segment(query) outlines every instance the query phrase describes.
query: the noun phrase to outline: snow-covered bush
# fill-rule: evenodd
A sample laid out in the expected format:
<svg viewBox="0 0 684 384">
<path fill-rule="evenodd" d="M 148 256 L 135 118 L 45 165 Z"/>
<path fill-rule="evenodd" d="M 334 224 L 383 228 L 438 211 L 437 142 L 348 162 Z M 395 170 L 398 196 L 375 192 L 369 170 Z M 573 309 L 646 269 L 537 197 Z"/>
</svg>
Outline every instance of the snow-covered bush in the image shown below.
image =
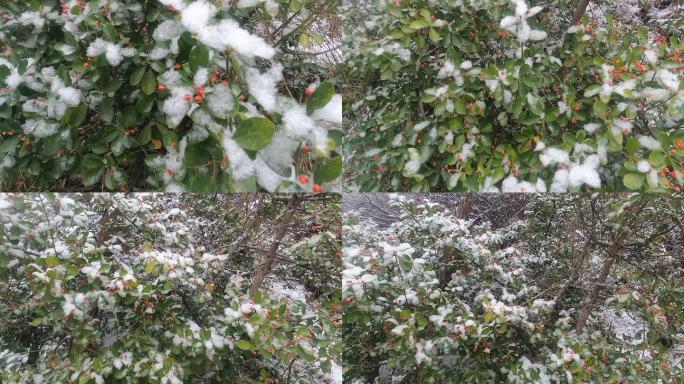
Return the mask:
<svg viewBox="0 0 684 384">
<path fill-rule="evenodd" d="M 122 0 L 8 1 L 0 3 L 0 125 L 2 133 L 0 144 L 0 176 L 5 190 L 50 189 L 239 191 L 246 190 L 324 191 L 337 189 L 342 162 L 335 149 L 341 142 L 342 98 L 335 93 L 334 67 L 320 65 L 308 58 L 311 42 L 326 39 L 311 29 L 322 26 L 335 9 L 336 1 L 290 1 Z"/>
<path fill-rule="evenodd" d="M 552 35 L 548 33 L 559 19 L 548 16 L 554 12 L 522 0 L 400 0 L 367 2 L 363 11 L 347 23 L 345 68 L 350 79 L 348 108 L 344 110 L 351 123 L 345 150 L 349 155 L 347 171 L 356 188 L 366 191 L 433 190 L 528 192 L 596 190 L 637 190 L 680 191 L 684 185 L 684 40 L 681 35 L 663 36 L 644 27 L 630 29 L 614 22 L 610 15 L 601 21 L 584 17 L 581 22 Z"/>
<path fill-rule="evenodd" d="M 233 382 L 266 383 L 283 382 L 320 383 L 334 365 L 341 347 L 337 341 L 339 290 L 331 292 L 322 300 L 290 299 L 286 294 L 263 288 L 247 296 L 251 271 L 237 267 L 235 245 L 245 240 L 239 236 L 225 237 L 215 243 L 207 239 L 201 228 L 215 224 L 203 217 L 188 214 L 179 198 L 169 195 L 140 194 L 131 196 L 102 194 L 98 195 L 0 195 L 0 325 L 0 344 L 11 353 L 0 355 L 0 380 L 4 383 L 183 383 L 192 382 L 215 383 Z M 271 226 L 266 220 L 260 226 Z M 334 259 L 335 253 L 324 255 Z"/>
<path fill-rule="evenodd" d="M 639 210 L 646 205 L 638 198 L 535 197 L 526 220 L 513 222 L 495 231 L 489 223 L 474 225 L 473 221 L 457 219 L 434 203 L 409 200 L 402 196 L 395 196 L 392 203 L 401 213 L 401 220 L 382 230 L 351 214 L 343 227 L 343 250 L 345 265 L 343 272 L 343 358 L 349 381 L 408 383 L 635 383 L 651 382 L 676 383 L 684 377 L 683 367 L 669 360 L 669 346 L 661 343 L 661 339 L 673 340 L 684 325 L 681 307 L 684 303 L 681 272 L 676 265 L 684 262 L 677 250 L 662 252 L 667 241 L 660 237 L 669 219 L 642 220 L 638 225 L 631 220 L 636 216 L 655 218 Z M 618 232 L 620 222 L 633 224 L 636 235 L 624 231 L 625 248 L 610 275 L 615 277 L 607 284 L 600 282 L 593 286 L 593 272 L 611 257 L 596 242 L 608 241 L 613 235 L 609 229 L 594 235 L 577 225 L 575 203 L 585 206 L 591 205 L 604 214 L 600 220 Z M 618 336 L 600 315 L 606 311 L 623 311 L 640 319 L 641 326 L 623 332 L 631 337 Z M 576 332 L 579 307 L 597 285 L 604 288 L 604 293 L 595 305 L 586 327 Z M 543 236 L 540 227 L 547 229 L 551 225 L 555 231 L 565 228 L 568 238 L 563 252 L 552 237 Z M 586 240 L 592 250 L 581 259 L 581 252 L 569 253 L 574 244 L 581 244 Z M 556 248 L 530 241 L 535 236 L 556 244 Z M 649 205 L 666 205 L 662 199 Z M 673 245 L 684 235 L 677 233 Z M 652 249 L 639 246 L 651 243 Z"/>
</svg>

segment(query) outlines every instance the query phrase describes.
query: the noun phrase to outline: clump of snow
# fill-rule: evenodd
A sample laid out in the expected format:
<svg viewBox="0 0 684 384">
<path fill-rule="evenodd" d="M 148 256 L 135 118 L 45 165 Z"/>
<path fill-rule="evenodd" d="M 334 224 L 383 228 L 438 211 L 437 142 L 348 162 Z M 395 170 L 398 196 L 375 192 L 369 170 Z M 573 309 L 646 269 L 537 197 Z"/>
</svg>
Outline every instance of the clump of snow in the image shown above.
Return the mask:
<svg viewBox="0 0 684 384">
<path fill-rule="evenodd" d="M 209 78 L 209 73 L 208 69 L 204 68 L 199 68 L 195 74 L 193 78 L 193 84 L 195 87 L 199 87 L 203 86 L 208 82 Z"/>
<path fill-rule="evenodd" d="M 190 109 L 190 98 L 194 91 L 188 87 L 174 87 L 170 89 L 171 91 L 171 97 L 165 100 L 162 107 L 162 111 L 167 115 L 167 121 L 171 127 L 175 127 L 179 125 L 183 118 Z"/>
<path fill-rule="evenodd" d="M 81 91 L 76 89 L 72 87 L 67 87 L 57 90 L 61 100 L 69 106 L 73 107 L 79 105 L 81 96 Z"/>
<path fill-rule="evenodd" d="M 219 84 L 212 88 L 212 92 L 207 95 L 206 99 L 207 107 L 211 113 L 220 118 L 228 118 L 234 109 L 234 97 L 229 86 L 224 84 Z"/>
<path fill-rule="evenodd" d="M 516 5 L 515 16 L 505 16 L 500 23 L 500 27 L 509 31 L 515 34 L 518 40 L 522 43 L 529 41 L 536 41 L 545 39 L 547 36 L 547 32 L 532 29 L 527 22 L 528 18 L 532 17 L 541 11 L 544 7 L 538 6 L 530 8 L 527 5 L 524 0 L 513 0 L 512 2 Z"/>
<path fill-rule="evenodd" d="M 255 167 L 252 161 L 244 150 L 231 138 L 226 134 L 223 138 L 223 145 L 224 153 L 228 158 L 229 168 L 234 179 L 239 180 L 243 180 L 254 175 Z"/>
<path fill-rule="evenodd" d="M 175 20 L 167 20 L 158 25 L 153 34 L 154 40 L 159 41 L 165 41 L 172 40 L 177 38 L 183 33 L 184 29 L 182 24 Z"/>
<path fill-rule="evenodd" d="M 283 66 L 279 64 L 274 64 L 270 69 L 262 74 L 255 68 L 248 68 L 246 72 L 246 79 L 248 87 L 250 93 L 266 111 L 275 111 L 277 104 L 277 92 L 276 87 L 279 82 L 283 80 Z"/>
<path fill-rule="evenodd" d="M 550 165 L 557 164 L 565 164 L 569 162 L 569 155 L 566 151 L 556 148 L 546 148 L 540 156 L 540 160 L 545 167 Z"/>
<path fill-rule="evenodd" d="M 651 136 L 639 136 L 638 140 L 641 146 L 642 146 L 650 150 L 654 150 L 662 148 L 661 147 L 661 143 L 656 139 Z"/>
<path fill-rule="evenodd" d="M 208 46 L 221 51 L 231 48 L 243 56 L 248 58 L 259 57 L 266 59 L 271 59 L 275 54 L 275 49 L 260 37 L 252 34 L 240 27 L 238 23 L 230 19 L 226 19 L 222 20 L 217 23 L 212 23 L 212 18 L 216 15 L 216 10 L 215 6 L 203 0 L 194 2 L 186 7 L 181 8 L 181 23 L 186 29 L 194 34 L 200 42 Z"/>
<path fill-rule="evenodd" d="M 25 134 L 31 134 L 38 138 L 42 138 L 50 136 L 56 133 L 60 129 L 60 124 L 56 122 L 47 121 L 42 119 L 29 119 L 22 126 Z"/>
<path fill-rule="evenodd" d="M 87 56 L 92 57 L 96 57 L 101 55 L 104 53 L 106 58 L 110 65 L 115 66 L 120 65 L 124 57 L 131 57 L 136 54 L 136 50 L 133 48 L 124 48 L 120 45 L 109 42 L 99 38 L 90 44 L 87 50 Z"/>
<path fill-rule="evenodd" d="M 343 116 L 342 109 L 342 105 L 343 101 L 342 96 L 338 94 L 333 96 L 330 101 L 322 108 L 316 110 L 312 116 L 314 119 L 329 122 L 336 124 L 342 124 Z"/>
</svg>

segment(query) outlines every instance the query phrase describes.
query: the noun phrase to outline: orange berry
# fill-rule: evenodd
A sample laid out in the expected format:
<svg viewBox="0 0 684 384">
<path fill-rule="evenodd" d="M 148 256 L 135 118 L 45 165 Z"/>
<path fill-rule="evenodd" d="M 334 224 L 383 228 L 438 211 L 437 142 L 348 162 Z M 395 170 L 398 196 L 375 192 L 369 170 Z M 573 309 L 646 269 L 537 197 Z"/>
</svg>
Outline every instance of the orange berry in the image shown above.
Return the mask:
<svg viewBox="0 0 684 384">
<path fill-rule="evenodd" d="M 324 192 L 323 191 L 322 187 L 318 184 L 314 184 L 313 188 L 313 192 L 318 193 Z"/>
</svg>

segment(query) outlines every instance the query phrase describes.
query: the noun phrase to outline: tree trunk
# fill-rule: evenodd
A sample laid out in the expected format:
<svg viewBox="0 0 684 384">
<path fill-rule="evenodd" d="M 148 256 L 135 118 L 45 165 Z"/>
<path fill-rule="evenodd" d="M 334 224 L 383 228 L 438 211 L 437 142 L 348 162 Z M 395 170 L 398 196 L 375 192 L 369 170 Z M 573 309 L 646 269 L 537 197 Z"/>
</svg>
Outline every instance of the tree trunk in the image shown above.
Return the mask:
<svg viewBox="0 0 684 384">
<path fill-rule="evenodd" d="M 582 308 L 581 308 L 576 325 L 576 334 L 578 335 L 582 333 L 592 309 L 596 302 L 608 276 L 617 258 L 614 254 L 609 254 L 609 258 L 605 261 L 595 285 Z"/>
<path fill-rule="evenodd" d="M 580 22 L 590 2 L 590 0 L 580 0 L 576 7 L 571 21 L 571 25 L 575 25 Z"/>
<path fill-rule="evenodd" d="M 291 222 L 296 211 L 301 201 L 300 196 L 294 193 L 289 199 L 287 205 L 287 209 L 280 221 L 276 229 L 274 239 L 265 255 L 263 256 L 258 265 L 252 282 L 249 291 L 249 295 L 252 296 L 257 292 L 263 283 L 264 280 L 271 270 L 275 261 L 280 244 L 290 227 Z"/>
<path fill-rule="evenodd" d="M 458 251 L 449 247 L 446 247 L 440 261 L 438 274 L 439 286 L 443 288 L 448 284 L 451 279 L 451 275 L 453 272 L 453 268 L 451 268 L 451 263 L 456 255 L 458 255 Z M 457 219 L 466 219 L 471 211 L 473 198 L 471 192 L 463 195 L 454 214 Z"/>
</svg>

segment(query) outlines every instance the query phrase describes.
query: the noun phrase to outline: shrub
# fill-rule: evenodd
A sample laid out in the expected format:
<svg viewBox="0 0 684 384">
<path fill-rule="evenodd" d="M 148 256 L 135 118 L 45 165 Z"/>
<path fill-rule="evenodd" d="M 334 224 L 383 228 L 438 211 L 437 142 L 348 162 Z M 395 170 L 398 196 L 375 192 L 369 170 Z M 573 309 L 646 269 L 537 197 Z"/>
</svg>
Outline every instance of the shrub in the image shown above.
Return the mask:
<svg viewBox="0 0 684 384">
<path fill-rule="evenodd" d="M 368 3 L 365 12 L 372 14 L 362 22 L 348 23 L 346 71 L 351 79 L 350 98 L 357 101 L 344 110 L 352 123 L 347 144 L 349 176 L 360 190 L 461 191 L 549 191 L 612 190 L 680 191 L 684 183 L 684 87 L 682 83 L 684 41 L 680 35 L 661 36 L 643 27 L 633 30 L 614 24 L 610 14 L 602 22 L 586 17 L 560 34 L 548 36 L 544 22 L 555 19 L 541 6 L 529 6 L 522 0 L 485 0 L 447 1 L 404 0 Z"/>
<path fill-rule="evenodd" d="M 595 197 L 561 195 L 530 197 L 525 220 L 498 224 L 502 229 L 493 229 L 490 223 L 475 225 L 472 220 L 455 219 L 452 212 L 444 212 L 437 204 L 394 196 L 392 202 L 402 219 L 383 230 L 350 214 L 344 226 L 343 317 L 344 361 L 347 381 L 376 382 L 427 383 L 608 383 L 679 382 L 684 375 L 681 362 L 670 361 L 669 346 L 659 340 L 673 339 L 684 323 L 680 308 L 684 301 L 679 267 L 684 260 L 678 255 L 680 233 L 670 237 L 659 232 L 670 225 L 664 210 L 653 209 L 670 205 L 666 198 L 647 202 L 635 197 Z M 620 254 L 607 285 L 593 278 L 612 255 L 598 243 L 609 241 Z M 585 328 L 577 333 L 575 325 L 596 286 L 604 289 Z M 623 323 L 613 331 L 608 315 L 641 320 L 634 325 Z M 601 218 L 592 230 L 590 205 Z M 659 253 L 666 243 L 676 247 L 672 252 Z M 583 215 L 587 221 L 582 225 L 577 215 Z M 671 205 L 682 207 L 680 198 Z M 566 234 L 553 238 L 556 231 Z M 579 250 L 586 243 L 588 252 Z M 612 236 L 622 234 L 620 240 Z"/>
<path fill-rule="evenodd" d="M 0 33 L 0 88 L 0 117 L 3 188 L 16 190 L 51 189 L 236 191 L 247 190 L 319 191 L 335 189 L 342 163 L 335 150 L 341 139 L 341 96 L 335 94 L 334 66 L 318 65 L 324 60 L 305 60 L 301 57 L 317 57 L 311 45 L 326 38 L 313 28 L 329 25 L 337 1 L 205 1 L 167 0 L 153 1 L 87 0 L 11 1 L 0 4 L 3 20 Z"/>
<path fill-rule="evenodd" d="M 291 300 L 284 294 L 262 289 L 251 296 L 245 295 L 250 271 L 236 265 L 235 254 L 212 253 L 242 240 L 239 236 L 223 237 L 219 249 L 202 234 L 202 227 L 211 224 L 207 218 L 187 215 L 173 196 L 140 194 L 132 196 L 101 194 L 93 196 L 51 195 L 0 196 L 0 236 L 0 338 L 3 349 L 0 354 L 0 379 L 4 383 L 181 383 L 185 382 L 226 383 L 321 382 L 324 371 L 329 373 L 338 354 L 336 307 L 339 302 L 339 291 L 330 291 L 320 300 Z M 267 220 L 261 226 L 271 226 Z"/>
</svg>

